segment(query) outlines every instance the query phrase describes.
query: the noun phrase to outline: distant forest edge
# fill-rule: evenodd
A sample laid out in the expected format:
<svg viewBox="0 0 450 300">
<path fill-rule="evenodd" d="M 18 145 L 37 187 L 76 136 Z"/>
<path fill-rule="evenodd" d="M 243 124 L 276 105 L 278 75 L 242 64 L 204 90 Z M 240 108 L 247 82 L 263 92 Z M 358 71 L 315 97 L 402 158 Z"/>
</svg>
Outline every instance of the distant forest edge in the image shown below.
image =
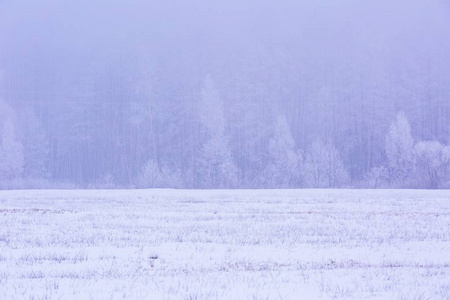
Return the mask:
<svg viewBox="0 0 450 300">
<path fill-rule="evenodd" d="M 147 188 L 151 187 L 208 188 L 450 188 L 450 6 L 447 0 L 362 1 L 282 1 L 276 5 L 268 1 L 192 1 L 191 6 L 175 1 L 110 1 L 102 4 L 92 1 L 23 1 L 0 2 L 0 188 Z M 178 10 L 170 5 L 184 6 Z"/>
<path fill-rule="evenodd" d="M 30 107 L 16 112 L 4 102 L 0 102 L 1 123 L 0 134 L 0 187 L 4 189 L 31 188 L 143 188 L 161 187 L 184 188 L 430 188 L 450 188 L 450 148 L 437 141 L 414 141 L 408 119 L 401 111 L 388 128 L 383 140 L 377 145 L 383 153 L 383 160 L 360 175 L 349 171 L 348 163 L 363 164 L 359 159 L 348 152 L 345 160 L 332 140 L 315 139 L 305 150 L 297 147 L 286 117 L 279 115 L 269 127 L 265 121 L 259 124 L 269 132 L 254 132 L 261 127 L 251 128 L 253 133 L 246 136 L 241 134 L 234 138 L 230 133 L 219 95 L 208 77 L 202 90 L 195 118 L 184 120 L 173 119 L 173 122 L 190 122 L 196 124 L 191 127 L 175 127 L 172 134 L 161 135 L 156 129 L 150 105 L 140 121 L 126 116 L 127 110 L 114 112 L 122 123 L 111 122 L 108 126 L 114 126 L 116 131 L 105 136 L 100 131 L 112 129 L 103 127 L 101 120 L 81 118 L 70 125 L 70 131 L 59 137 L 51 128 L 45 127 Z M 171 142 L 164 148 L 163 138 L 172 141 L 178 137 L 181 141 Z M 67 122 L 69 115 L 58 119 Z M 249 129 L 244 127 L 242 133 Z"/>
</svg>

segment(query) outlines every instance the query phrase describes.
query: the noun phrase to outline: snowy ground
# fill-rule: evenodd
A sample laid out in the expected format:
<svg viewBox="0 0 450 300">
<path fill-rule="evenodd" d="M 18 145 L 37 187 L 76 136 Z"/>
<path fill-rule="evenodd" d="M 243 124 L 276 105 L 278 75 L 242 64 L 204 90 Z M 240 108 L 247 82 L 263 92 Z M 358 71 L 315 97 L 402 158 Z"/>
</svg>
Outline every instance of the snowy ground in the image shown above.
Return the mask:
<svg viewBox="0 0 450 300">
<path fill-rule="evenodd" d="M 200 191 L 153 190 L 122 191 L 0 191 L 0 299 L 370 299 L 450 299 L 450 191 L 334 190 Z"/>
</svg>

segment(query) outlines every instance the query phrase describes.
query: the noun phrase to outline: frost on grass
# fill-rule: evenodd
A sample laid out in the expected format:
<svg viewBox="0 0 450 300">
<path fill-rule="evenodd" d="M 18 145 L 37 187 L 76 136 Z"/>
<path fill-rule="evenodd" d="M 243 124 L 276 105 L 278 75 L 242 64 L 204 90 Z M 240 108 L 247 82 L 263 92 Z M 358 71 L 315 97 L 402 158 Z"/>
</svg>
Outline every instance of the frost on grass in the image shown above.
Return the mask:
<svg viewBox="0 0 450 300">
<path fill-rule="evenodd" d="M 372 191 L 328 190 L 202 191 L 143 190 L 139 191 L 5 191 L 0 193 L 0 299 L 104 298 L 157 299 L 418 299 L 448 299 L 450 295 L 448 280 L 450 276 L 450 211 L 448 191 Z"/>
</svg>

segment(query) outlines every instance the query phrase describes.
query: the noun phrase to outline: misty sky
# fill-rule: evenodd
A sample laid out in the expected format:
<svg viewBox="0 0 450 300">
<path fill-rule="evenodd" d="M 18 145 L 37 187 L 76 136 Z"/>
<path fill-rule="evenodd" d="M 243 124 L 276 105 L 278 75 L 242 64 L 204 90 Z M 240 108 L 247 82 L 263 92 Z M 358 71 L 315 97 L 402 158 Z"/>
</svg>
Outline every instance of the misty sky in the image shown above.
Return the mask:
<svg viewBox="0 0 450 300">
<path fill-rule="evenodd" d="M 1 1 L 0 12 L 0 23 L 1 51 L 4 58 L 1 65 L 26 63 L 30 60 L 51 65 L 55 70 L 68 69 L 68 63 L 83 60 L 95 60 L 102 56 L 109 56 L 118 59 L 130 59 L 131 55 L 145 55 L 141 52 L 151 51 L 158 53 L 170 51 L 180 51 L 193 52 L 201 58 L 218 61 L 225 60 L 234 52 L 242 51 L 248 44 L 261 43 L 276 47 L 282 43 L 288 47 L 307 47 L 330 55 L 346 48 L 349 39 L 359 39 L 359 43 L 374 43 L 373 47 L 389 47 L 388 43 L 394 40 L 402 40 L 406 43 L 429 43 L 436 39 L 444 39 L 448 33 L 448 3 L 436 1 L 358 1 L 354 0 L 334 1 L 166 1 L 86 1 L 18 1 Z M 344 55 L 352 55 L 346 50 Z"/>
</svg>

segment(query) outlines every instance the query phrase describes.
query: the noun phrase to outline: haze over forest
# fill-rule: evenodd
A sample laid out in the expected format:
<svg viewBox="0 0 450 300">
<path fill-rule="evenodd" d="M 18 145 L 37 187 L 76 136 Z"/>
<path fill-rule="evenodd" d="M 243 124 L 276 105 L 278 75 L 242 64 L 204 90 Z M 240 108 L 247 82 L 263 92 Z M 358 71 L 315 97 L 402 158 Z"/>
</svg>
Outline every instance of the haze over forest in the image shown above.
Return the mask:
<svg viewBox="0 0 450 300">
<path fill-rule="evenodd" d="M 355 0 L 208 1 L 204 0 L 174 1 L 102 1 L 0 0 L 0 188 L 92 187 L 261 188 L 348 187 L 450 188 L 450 2 L 446 0 L 397 0 L 393 1 Z"/>
</svg>

